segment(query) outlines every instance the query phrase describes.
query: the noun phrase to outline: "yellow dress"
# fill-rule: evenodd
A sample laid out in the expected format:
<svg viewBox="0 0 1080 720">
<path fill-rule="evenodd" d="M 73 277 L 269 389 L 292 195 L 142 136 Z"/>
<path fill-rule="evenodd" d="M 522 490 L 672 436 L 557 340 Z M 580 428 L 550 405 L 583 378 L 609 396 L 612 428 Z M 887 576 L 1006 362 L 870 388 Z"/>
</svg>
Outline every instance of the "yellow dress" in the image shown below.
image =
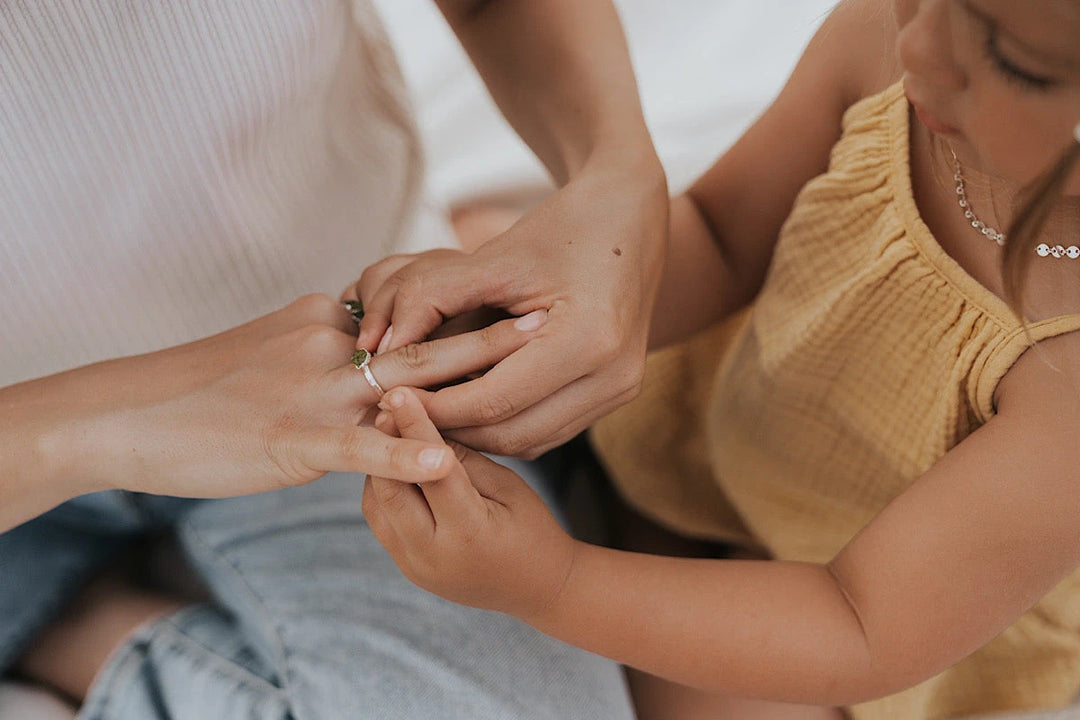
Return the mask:
<svg viewBox="0 0 1080 720">
<path fill-rule="evenodd" d="M 899 84 L 852 107 L 844 116 L 844 134 L 833 150 L 828 171 L 805 185 L 781 233 L 766 283 L 751 309 L 688 342 L 650 357 L 642 396 L 594 427 L 593 442 L 620 493 L 643 514 L 685 535 L 758 545 L 780 559 L 825 563 L 932 464 L 994 414 L 993 395 L 998 382 L 1029 345 L 1022 326 L 1003 301 L 973 279 L 937 244 L 918 214 L 911 187 L 909 163 L 909 107 Z M 896 695 L 851 708 L 855 720 L 949 718 L 997 710 L 1067 705 L 1080 691 L 1080 575 L 1077 571 L 991 643 L 937 677 Z M 1080 316 L 1071 315 L 1028 325 L 1035 340 L 1080 329 Z"/>
</svg>

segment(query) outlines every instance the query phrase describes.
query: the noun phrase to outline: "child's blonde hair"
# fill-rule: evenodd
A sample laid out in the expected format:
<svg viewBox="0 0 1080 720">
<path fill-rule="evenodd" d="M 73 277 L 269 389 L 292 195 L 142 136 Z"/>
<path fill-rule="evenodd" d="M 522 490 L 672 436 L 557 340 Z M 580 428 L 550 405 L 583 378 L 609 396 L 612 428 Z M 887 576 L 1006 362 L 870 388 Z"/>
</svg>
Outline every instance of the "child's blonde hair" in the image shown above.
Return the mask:
<svg viewBox="0 0 1080 720">
<path fill-rule="evenodd" d="M 1078 126 L 1075 139 L 1054 164 L 1023 191 L 1021 207 L 1008 230 L 1008 239 L 1002 259 L 1002 274 L 1006 298 L 1011 308 L 1023 319 L 1022 296 L 1026 274 L 1039 239 L 1039 235 L 1053 207 L 1063 195 L 1064 186 L 1080 159 L 1080 126 Z"/>
</svg>

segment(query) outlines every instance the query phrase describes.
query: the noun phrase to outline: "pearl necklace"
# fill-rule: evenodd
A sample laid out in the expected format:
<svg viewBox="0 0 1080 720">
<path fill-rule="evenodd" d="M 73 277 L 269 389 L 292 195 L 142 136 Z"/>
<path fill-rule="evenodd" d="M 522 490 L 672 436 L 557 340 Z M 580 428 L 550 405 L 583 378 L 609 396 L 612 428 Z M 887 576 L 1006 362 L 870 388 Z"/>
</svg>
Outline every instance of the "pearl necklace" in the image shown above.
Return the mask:
<svg viewBox="0 0 1080 720">
<path fill-rule="evenodd" d="M 960 162 L 955 152 L 949 147 L 952 156 L 954 171 L 955 190 L 960 208 L 973 228 L 989 239 L 993 240 L 1000 246 L 1004 246 L 1006 239 L 1006 235 L 992 227 L 985 225 L 976 215 L 972 209 L 966 194 L 965 181 Z M 1045 243 L 1041 243 L 1035 248 L 1035 252 L 1041 257 L 1067 258 L 1074 259 L 1080 258 L 1080 247 L 1072 245 L 1067 248 L 1061 245 L 1051 246 Z M 1077 131 L 1080 136 L 1080 125 Z"/>
</svg>

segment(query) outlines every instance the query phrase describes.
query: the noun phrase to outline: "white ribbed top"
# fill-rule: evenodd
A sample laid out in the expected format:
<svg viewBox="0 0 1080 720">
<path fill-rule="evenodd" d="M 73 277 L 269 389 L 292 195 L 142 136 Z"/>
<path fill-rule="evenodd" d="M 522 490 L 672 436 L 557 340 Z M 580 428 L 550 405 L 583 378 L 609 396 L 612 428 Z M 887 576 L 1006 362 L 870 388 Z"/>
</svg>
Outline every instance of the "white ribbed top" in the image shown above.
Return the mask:
<svg viewBox="0 0 1080 720">
<path fill-rule="evenodd" d="M 419 184 L 419 152 L 400 75 L 373 9 L 361 0 L 0 0 L 0 386 L 99 360 L 171 346 L 232 327 L 314 290 L 336 295 L 371 262 L 397 245 Z"/>
</svg>

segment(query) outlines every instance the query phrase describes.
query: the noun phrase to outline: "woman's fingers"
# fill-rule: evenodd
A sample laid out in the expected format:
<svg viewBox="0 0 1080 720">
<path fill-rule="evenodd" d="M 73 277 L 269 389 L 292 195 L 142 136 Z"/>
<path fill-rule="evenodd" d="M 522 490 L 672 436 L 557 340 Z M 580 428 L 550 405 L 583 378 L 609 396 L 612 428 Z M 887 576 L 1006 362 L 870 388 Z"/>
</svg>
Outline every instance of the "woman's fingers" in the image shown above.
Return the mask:
<svg viewBox="0 0 1080 720">
<path fill-rule="evenodd" d="M 386 302 L 380 303 L 376 299 L 388 285 L 396 286 L 395 278 L 398 272 L 415 261 L 421 255 L 413 254 L 402 254 L 389 256 L 365 269 L 355 285 L 343 294 L 343 299 L 360 299 L 365 305 L 365 317 L 361 325 L 357 347 L 376 348 L 383 340 L 390 322 L 390 310 L 386 308 Z"/>
<path fill-rule="evenodd" d="M 387 328 L 371 319 L 364 321 L 369 307 L 375 294 L 394 273 L 414 260 L 415 255 L 401 254 L 387 257 L 365 269 L 360 278 L 341 293 L 340 301 L 360 302 L 365 310 L 358 325 L 355 349 L 378 347 Z"/>
<path fill-rule="evenodd" d="M 395 351 L 371 357 L 367 366 L 376 382 L 385 390 L 401 385 L 423 387 L 441 384 L 490 368 L 521 348 L 547 320 L 547 310 L 538 310 L 522 317 L 498 322 L 473 332 L 407 346 Z M 373 404 L 379 401 L 380 395 L 363 373 L 350 364 L 336 370 L 335 386 L 352 398 L 359 396 L 358 403 L 364 405 Z"/>
<path fill-rule="evenodd" d="M 439 428 L 450 429 L 490 425 L 499 432 L 504 423 L 556 393 L 582 377 L 585 368 L 563 355 L 559 335 L 553 333 L 554 323 L 550 328 L 503 358 L 483 377 L 437 391 L 425 405 Z M 588 399 L 579 406 L 561 406 L 561 412 L 552 420 L 564 424 L 576 424 L 578 414 L 588 410 Z M 503 454 L 515 454 L 526 449 L 533 435 L 519 439 L 503 438 L 507 450 Z M 574 422 L 566 423 L 569 416 Z"/>
<path fill-rule="evenodd" d="M 440 441 L 426 442 L 414 439 L 394 438 L 373 428 L 357 427 L 304 427 L 279 435 L 268 444 L 273 460 L 288 473 L 300 481 L 311 480 L 327 472 L 359 472 L 412 483 L 424 482 L 444 477 L 458 465 L 455 454 Z"/>
<path fill-rule="evenodd" d="M 366 278 L 361 278 L 360 289 L 366 312 L 358 342 L 371 343 L 379 337 L 381 349 L 391 350 L 418 342 L 440 326 L 445 319 L 488 305 L 498 305 L 493 300 L 504 283 L 504 276 L 489 267 L 482 267 L 460 251 L 442 249 L 427 252 L 398 267 L 377 286 Z"/>
<path fill-rule="evenodd" d="M 384 282 L 398 270 L 416 259 L 414 254 L 399 254 L 388 256 L 367 267 L 358 280 L 343 291 L 340 296 L 340 301 L 355 300 L 367 302 Z"/>
<path fill-rule="evenodd" d="M 532 406 L 504 421 L 494 425 L 479 425 L 447 430 L 446 436 L 456 441 L 485 452 L 532 459 L 556 446 L 564 444 L 594 422 L 632 399 L 636 393 L 632 390 L 610 398 L 592 407 L 597 395 L 590 378 L 580 378 Z M 446 398 L 440 396 L 445 390 L 441 390 L 425 399 L 425 405 L 435 413 L 435 407 Z M 572 425 L 561 419 L 572 413 L 575 419 Z M 538 445 L 529 438 L 543 438 Z"/>
</svg>

